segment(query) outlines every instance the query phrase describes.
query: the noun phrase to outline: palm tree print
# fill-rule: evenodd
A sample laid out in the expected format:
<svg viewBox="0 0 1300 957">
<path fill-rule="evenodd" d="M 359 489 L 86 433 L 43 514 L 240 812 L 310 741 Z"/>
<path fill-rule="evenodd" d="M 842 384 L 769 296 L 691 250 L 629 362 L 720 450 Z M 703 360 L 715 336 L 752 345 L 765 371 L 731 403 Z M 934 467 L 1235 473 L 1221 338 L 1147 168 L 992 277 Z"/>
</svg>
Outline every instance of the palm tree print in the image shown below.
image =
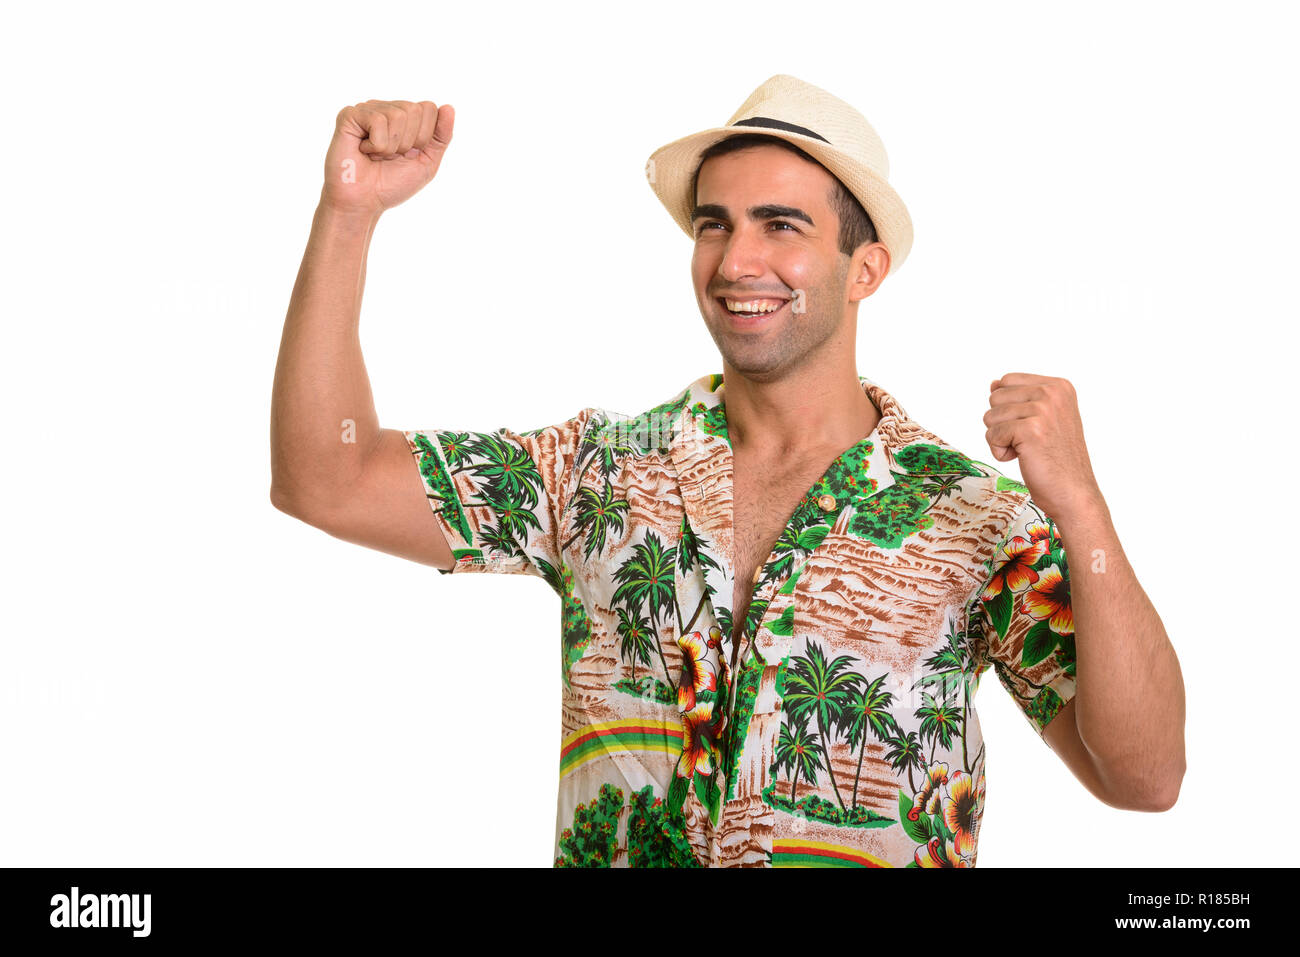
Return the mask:
<svg viewBox="0 0 1300 957">
<path fill-rule="evenodd" d="M 775 752 L 774 770 L 778 773 L 783 770 L 792 775 L 790 800 L 793 805 L 797 798 L 797 785 L 800 773 L 809 781 L 815 784 L 824 753 L 823 748 L 808 730 L 806 714 L 797 719 L 793 717 L 781 725 Z"/>
<path fill-rule="evenodd" d="M 683 577 L 689 576 L 698 565 L 702 569 L 710 568 L 720 571 L 720 566 L 702 548 L 702 539 L 693 531 L 683 514 L 680 530 L 680 539 L 677 549 L 678 567 Z M 702 597 L 689 620 L 683 623 L 681 608 L 677 609 L 680 633 L 687 633 L 692 629 L 706 602 L 712 599 L 714 590 L 708 581 L 707 576 L 703 576 L 704 585 Z"/>
<path fill-rule="evenodd" d="M 857 794 L 866 742 L 869 735 L 883 742 L 888 742 L 892 734 L 902 733 L 897 722 L 887 709 L 893 700 L 893 694 L 880 688 L 888 676 L 883 674 L 863 687 L 859 686 L 852 691 L 845 703 L 841 727 L 851 747 L 859 747 L 859 757 L 852 795 L 852 807 L 857 808 Z"/>
<path fill-rule="evenodd" d="M 515 538 L 502 526 L 484 525 L 479 534 L 479 538 L 482 544 L 489 550 L 503 553 L 512 557 L 525 555 Z"/>
<path fill-rule="evenodd" d="M 832 730 L 843 721 L 844 708 L 850 693 L 862 677 L 847 670 L 852 658 L 844 654 L 828 663 L 820 645 L 811 640 L 807 644 L 808 657 L 793 657 L 786 678 L 784 700 L 788 712 L 795 717 L 811 714 L 816 716 L 832 788 L 842 809 L 846 809 L 836 782 L 831 759 L 830 743 Z"/>
<path fill-rule="evenodd" d="M 969 671 L 967 648 L 968 637 L 965 632 L 957 633 L 950 627 L 945 635 L 946 645 L 924 662 L 926 669 L 932 669 L 913 686 L 931 686 L 937 684 L 941 686 L 941 696 L 946 699 L 950 693 L 963 687 Z"/>
<path fill-rule="evenodd" d="M 439 440 L 443 453 L 443 457 L 453 474 L 462 470 L 464 466 L 468 461 L 468 453 L 474 448 L 469 432 L 444 432 L 439 434 Z"/>
<path fill-rule="evenodd" d="M 811 526 L 797 533 L 793 526 L 788 526 L 782 531 L 773 548 L 775 558 L 765 570 L 762 578 L 779 578 L 789 574 L 795 562 L 806 558 L 824 541 L 831 529 L 830 525 L 824 523 Z"/>
<path fill-rule="evenodd" d="M 599 428 L 593 423 L 586 436 L 575 460 L 575 468 L 579 474 L 583 474 L 592 461 L 598 462 L 601 473 L 607 480 L 618 470 L 618 461 L 622 458 L 636 453 L 636 447 L 629 441 L 625 430 L 620 431 L 618 421 L 605 420 Z"/>
<path fill-rule="evenodd" d="M 523 493 L 514 487 L 500 492 L 484 490 L 485 504 L 494 510 L 500 524 L 497 530 L 498 538 L 504 536 L 513 543 L 505 551 L 511 553 L 520 550 L 516 542 L 527 542 L 529 528 L 540 529 L 541 525 L 534 508 L 525 504 Z M 530 494 L 536 499 L 536 491 L 528 486 Z M 467 507 L 474 507 L 475 503 L 466 503 Z"/>
<path fill-rule="evenodd" d="M 687 575 L 698 565 L 702 567 L 709 567 L 717 570 L 721 567 L 705 552 L 701 550 L 701 538 L 693 531 L 684 514 L 680 529 L 680 537 L 678 557 L 679 566 L 683 575 Z"/>
<path fill-rule="evenodd" d="M 538 504 L 537 488 L 542 484 L 536 465 L 525 449 L 520 446 L 503 440 L 500 436 L 493 434 L 483 434 L 472 445 L 472 452 L 487 461 L 473 466 L 474 474 L 483 480 L 491 491 L 494 500 L 499 497 L 505 500 L 515 499 L 520 503 L 519 507 L 531 509 Z"/>
<path fill-rule="evenodd" d="M 945 749 L 951 749 L 953 733 L 956 729 L 961 715 L 955 707 L 947 701 L 938 701 L 928 693 L 923 693 L 923 706 L 914 713 L 922 719 L 920 729 L 922 741 L 928 736 L 933 740 L 929 761 L 934 762 L 934 752 L 941 741 Z"/>
<path fill-rule="evenodd" d="M 621 534 L 624 527 L 624 516 L 628 513 L 630 506 L 628 502 L 617 498 L 612 483 L 606 481 L 602 493 L 587 486 L 579 488 L 574 498 L 573 507 L 577 516 L 575 520 L 577 531 L 562 547 L 564 551 L 580 536 L 585 533 L 587 537 L 584 549 L 584 557 L 590 561 L 592 555 L 604 550 L 607 533 L 611 530 Z"/>
<path fill-rule="evenodd" d="M 895 770 L 901 772 L 906 771 L 910 790 L 915 794 L 916 786 L 912 771 L 924 768 L 924 758 L 923 745 L 918 739 L 915 731 L 908 731 L 905 736 L 901 734 L 888 740 L 889 748 L 886 758 Z"/>
<path fill-rule="evenodd" d="M 650 650 L 651 624 L 638 614 L 631 613 L 625 608 L 618 608 L 619 623 L 616 630 L 620 638 L 620 657 L 624 660 L 630 660 L 632 668 L 632 682 L 635 687 L 638 662 L 649 667 L 651 663 Z"/>
<path fill-rule="evenodd" d="M 675 584 L 674 577 L 675 547 L 664 548 L 662 540 L 653 532 L 648 532 L 643 543 L 635 544 L 632 555 L 614 574 L 614 580 L 620 583 L 613 595 L 613 601 L 621 603 L 632 614 L 648 613 L 652 625 L 655 642 L 668 684 L 675 693 L 678 688 L 668 668 L 659 636 L 660 616 L 671 611 L 675 605 Z"/>
<path fill-rule="evenodd" d="M 576 468 L 582 474 L 592 461 L 597 461 L 603 474 L 608 477 L 618 470 L 618 459 L 631 455 L 646 454 L 653 450 L 666 448 L 674 436 L 672 429 L 677 417 L 689 401 L 689 394 L 684 392 L 677 397 L 631 419 L 605 416 L 598 425 L 593 421 L 587 432 L 576 460 Z"/>
<path fill-rule="evenodd" d="M 967 750 L 968 705 L 973 694 L 971 683 L 976 673 L 976 665 L 970 654 L 969 632 L 955 630 L 950 627 L 945 635 L 946 645 L 924 662 L 926 668 L 934 670 L 922 677 L 913 687 L 939 685 L 941 697 L 946 701 L 960 692 L 962 696 L 961 733 L 963 764 L 968 774 L 971 770 Z"/>
<path fill-rule="evenodd" d="M 921 514 L 928 512 L 931 507 L 939 502 L 943 497 L 951 495 L 961 484 L 963 475 L 948 475 L 937 481 L 928 481 L 921 486 L 920 491 L 932 497 L 932 501 L 923 509 Z"/>
</svg>

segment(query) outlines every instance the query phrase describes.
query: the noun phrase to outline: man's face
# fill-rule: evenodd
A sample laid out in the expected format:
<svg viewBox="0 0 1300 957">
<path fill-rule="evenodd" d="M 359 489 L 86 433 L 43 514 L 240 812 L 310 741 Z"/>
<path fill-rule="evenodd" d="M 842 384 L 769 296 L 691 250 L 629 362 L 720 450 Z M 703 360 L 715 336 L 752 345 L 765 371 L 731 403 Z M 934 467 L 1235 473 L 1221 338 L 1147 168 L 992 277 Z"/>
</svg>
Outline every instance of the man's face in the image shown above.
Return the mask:
<svg viewBox="0 0 1300 957">
<path fill-rule="evenodd" d="M 759 381 L 771 381 L 800 366 L 830 341 L 847 322 L 848 258 L 838 251 L 838 217 L 829 204 L 834 178 L 824 169 L 778 146 L 758 146 L 707 159 L 700 170 L 692 228 L 695 238 L 692 274 L 698 305 L 723 358 L 737 372 Z M 736 314 L 725 301 L 753 303 L 757 309 L 779 306 L 775 311 L 750 315 Z"/>
</svg>

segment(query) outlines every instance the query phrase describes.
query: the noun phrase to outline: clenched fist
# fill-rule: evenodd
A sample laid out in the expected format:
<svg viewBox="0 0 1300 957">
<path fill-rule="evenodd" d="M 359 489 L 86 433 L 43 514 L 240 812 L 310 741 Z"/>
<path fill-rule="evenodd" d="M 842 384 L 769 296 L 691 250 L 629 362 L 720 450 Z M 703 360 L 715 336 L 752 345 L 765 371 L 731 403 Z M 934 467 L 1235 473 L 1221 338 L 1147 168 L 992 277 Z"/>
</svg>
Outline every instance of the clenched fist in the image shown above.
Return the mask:
<svg viewBox="0 0 1300 957">
<path fill-rule="evenodd" d="M 341 109 L 337 116 L 335 133 L 326 158 L 321 202 L 340 212 L 376 215 L 406 201 L 432 179 L 452 138 L 454 111 L 450 104 L 439 107 L 432 102 L 370 100 Z"/>
<path fill-rule="evenodd" d="M 1092 469 L 1084 437 L 1082 422 L 1073 385 L 1067 379 L 1028 373 L 1009 373 L 990 383 L 989 410 L 982 417 L 987 427 L 986 439 L 995 458 L 1002 463 L 1018 457 L 1021 474 L 1032 498 L 1057 523 L 1067 523 L 1078 514 L 1094 509 L 1103 498 Z"/>
</svg>

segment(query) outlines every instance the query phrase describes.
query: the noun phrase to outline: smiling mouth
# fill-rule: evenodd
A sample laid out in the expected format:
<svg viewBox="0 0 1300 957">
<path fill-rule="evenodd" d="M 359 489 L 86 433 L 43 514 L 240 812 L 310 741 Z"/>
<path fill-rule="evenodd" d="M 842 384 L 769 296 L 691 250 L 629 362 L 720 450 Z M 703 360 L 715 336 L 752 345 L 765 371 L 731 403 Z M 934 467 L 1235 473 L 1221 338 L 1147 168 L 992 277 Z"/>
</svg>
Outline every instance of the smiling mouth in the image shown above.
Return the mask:
<svg viewBox="0 0 1300 957">
<path fill-rule="evenodd" d="M 775 298 L 764 298 L 745 300 L 733 300 L 721 297 L 714 299 L 735 323 L 742 325 L 756 325 L 785 309 L 790 300 Z"/>
</svg>

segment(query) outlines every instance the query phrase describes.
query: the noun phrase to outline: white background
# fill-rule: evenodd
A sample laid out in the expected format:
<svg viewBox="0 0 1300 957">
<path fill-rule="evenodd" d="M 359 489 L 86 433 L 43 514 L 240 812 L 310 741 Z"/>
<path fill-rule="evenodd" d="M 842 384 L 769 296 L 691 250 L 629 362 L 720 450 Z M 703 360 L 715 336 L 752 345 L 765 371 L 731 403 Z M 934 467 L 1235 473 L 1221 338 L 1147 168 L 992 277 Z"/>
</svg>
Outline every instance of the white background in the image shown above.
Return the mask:
<svg viewBox="0 0 1300 957">
<path fill-rule="evenodd" d="M 790 72 L 857 105 L 882 135 L 917 234 L 910 260 L 859 311 L 858 370 L 895 394 L 913 418 L 973 457 L 992 462 L 981 420 L 991 379 L 1014 370 L 1068 377 L 1077 387 L 1093 464 L 1127 553 L 1177 649 L 1188 693 L 1187 772 L 1177 806 L 1161 815 L 1113 810 L 1094 799 L 1032 731 L 990 672 L 977 699 L 990 754 L 978 865 L 1276 865 L 1288 845 L 1257 822 L 1277 822 L 1297 788 L 1293 735 L 1294 322 L 1298 238 L 1295 29 L 1285 5 L 802 3 L 604 5 L 223 3 L 203 14 L 169 5 L 22 6 L 6 33 L 3 198 L 5 469 L 4 627 L 0 673 L 0 864 L 53 866 L 551 864 L 559 732 L 558 600 L 540 578 L 438 575 L 433 569 L 345 543 L 276 511 L 269 502 L 269 401 L 281 327 L 313 213 L 336 111 L 366 98 L 450 101 L 458 111 L 453 144 L 433 185 L 381 219 L 370 254 L 361 338 L 382 425 L 394 428 L 539 428 L 593 405 L 635 414 L 721 366 L 689 286 L 690 245 L 645 184 L 644 161 L 659 144 L 724 121 L 768 75 Z"/>
</svg>

